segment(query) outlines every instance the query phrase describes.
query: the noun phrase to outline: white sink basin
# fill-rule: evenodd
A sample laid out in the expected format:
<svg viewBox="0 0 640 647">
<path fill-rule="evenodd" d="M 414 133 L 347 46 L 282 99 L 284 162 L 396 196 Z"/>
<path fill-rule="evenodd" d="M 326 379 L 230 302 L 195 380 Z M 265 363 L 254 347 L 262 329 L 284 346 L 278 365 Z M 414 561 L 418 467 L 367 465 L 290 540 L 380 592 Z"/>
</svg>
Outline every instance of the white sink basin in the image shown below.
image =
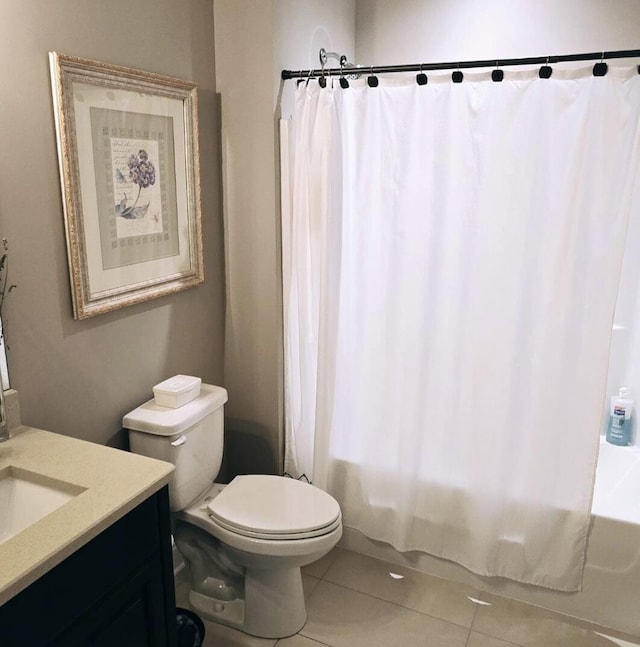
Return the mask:
<svg viewBox="0 0 640 647">
<path fill-rule="evenodd" d="M 12 467 L 8 467 L 0 472 L 0 543 L 6 541 L 28 527 L 42 519 L 65 504 L 86 489 L 75 485 L 52 479 L 25 470 Z"/>
</svg>

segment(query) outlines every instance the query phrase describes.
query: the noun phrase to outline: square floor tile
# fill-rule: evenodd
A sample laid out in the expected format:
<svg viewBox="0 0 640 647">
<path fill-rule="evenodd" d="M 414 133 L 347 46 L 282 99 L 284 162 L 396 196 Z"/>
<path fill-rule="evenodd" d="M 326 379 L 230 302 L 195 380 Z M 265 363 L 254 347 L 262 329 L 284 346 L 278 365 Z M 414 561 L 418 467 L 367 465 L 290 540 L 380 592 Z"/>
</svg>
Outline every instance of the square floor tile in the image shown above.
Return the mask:
<svg viewBox="0 0 640 647">
<path fill-rule="evenodd" d="M 570 617 L 510 599 L 483 592 L 482 599 L 491 604 L 479 606 L 472 626 L 474 631 L 525 647 L 615 647 L 615 643 L 597 633 L 580 621 L 574 621 Z"/>
<path fill-rule="evenodd" d="M 299 634 L 333 647 L 387 647 L 391 645 L 401 645 L 405 647 L 422 647 L 429 645 L 440 647 L 464 647 L 469 633 L 467 629 L 399 606 L 362 593 L 341 587 L 323 580 L 319 582 L 307 604 L 308 620 Z"/>
<path fill-rule="evenodd" d="M 319 579 L 303 573 L 302 576 L 303 593 L 306 601 L 309 597 L 315 589 L 320 580 Z"/>
<path fill-rule="evenodd" d="M 336 547 L 331 551 L 318 560 L 302 568 L 302 573 L 321 579 L 325 574 L 335 559 L 342 551 L 342 549 Z"/>
<path fill-rule="evenodd" d="M 604 630 L 600 631 L 596 631 L 597 634 L 606 638 L 609 640 L 611 645 L 615 647 L 638 647 L 640 644 L 640 638 L 636 638 L 632 636 L 621 637 L 617 636 L 617 632 L 613 632 L 613 636 L 608 630 Z"/>
<path fill-rule="evenodd" d="M 235 629 L 216 623 L 210 622 L 204 619 L 205 629 L 205 639 L 203 647 L 274 647 L 277 641 L 274 639 L 267 639 L 251 636 Z"/>
<path fill-rule="evenodd" d="M 325 580 L 453 623 L 470 628 L 477 607 L 468 597 L 478 598 L 480 593 L 477 589 L 422 573 L 418 571 L 352 552 L 343 550 L 336 557 L 324 576 Z"/>
<path fill-rule="evenodd" d="M 508 642 L 489 636 L 472 631 L 470 634 L 466 647 L 522 647 L 514 643 Z"/>
<path fill-rule="evenodd" d="M 281 639 L 276 643 L 276 647 L 327 647 L 323 644 L 298 634 L 289 638 Z"/>
</svg>

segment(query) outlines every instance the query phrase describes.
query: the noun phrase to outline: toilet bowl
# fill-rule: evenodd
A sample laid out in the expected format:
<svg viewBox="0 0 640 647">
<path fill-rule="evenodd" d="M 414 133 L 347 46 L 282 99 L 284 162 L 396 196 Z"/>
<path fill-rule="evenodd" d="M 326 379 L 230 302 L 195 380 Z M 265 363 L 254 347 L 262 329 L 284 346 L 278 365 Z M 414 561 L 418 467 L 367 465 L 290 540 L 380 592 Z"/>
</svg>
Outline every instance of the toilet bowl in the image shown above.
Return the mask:
<svg viewBox="0 0 640 647">
<path fill-rule="evenodd" d="M 284 637 L 298 632 L 304 624 L 306 616 L 300 568 L 320 558 L 335 546 L 342 533 L 340 509 L 331 496 L 320 503 L 330 504 L 317 506 L 317 495 L 326 493 L 307 484 L 277 476 L 238 476 L 225 488 L 216 484 L 192 505 L 176 514 L 175 536 L 178 549 L 184 554 L 191 554 L 195 544 L 206 557 L 197 565 L 191 564 L 192 588 L 189 595 L 190 604 L 195 611 L 210 619 L 243 629 L 248 633 L 263 637 Z M 257 511 L 262 500 L 269 502 L 252 524 L 250 515 Z M 231 596 L 227 588 L 240 574 L 243 578 Z M 211 578 L 225 572 L 232 576 L 214 583 Z M 293 508 L 289 516 L 290 524 L 285 522 L 286 503 Z M 274 510 L 273 522 L 269 524 L 270 508 Z M 317 521 L 308 523 L 315 514 Z M 207 535 L 194 532 L 198 528 Z M 211 594 L 211 585 L 218 594 Z"/>
<path fill-rule="evenodd" d="M 203 383 L 200 396 L 177 409 L 159 407 L 153 399 L 123 417 L 123 426 L 129 430 L 130 447 L 133 452 L 172 462 L 176 467 L 169 487 L 173 530 L 177 547 L 184 559 L 189 577 L 189 603 L 194 610 L 205 618 L 234 627 L 253 635 L 266 638 L 281 638 L 297 633 L 304 625 L 306 614 L 300 568 L 320 558 L 335 546 L 343 533 L 340 506 L 329 494 L 310 484 L 281 476 L 265 475 L 239 475 L 227 485 L 215 483 L 222 457 L 223 431 L 223 406 L 227 398 L 226 390 Z"/>
</svg>

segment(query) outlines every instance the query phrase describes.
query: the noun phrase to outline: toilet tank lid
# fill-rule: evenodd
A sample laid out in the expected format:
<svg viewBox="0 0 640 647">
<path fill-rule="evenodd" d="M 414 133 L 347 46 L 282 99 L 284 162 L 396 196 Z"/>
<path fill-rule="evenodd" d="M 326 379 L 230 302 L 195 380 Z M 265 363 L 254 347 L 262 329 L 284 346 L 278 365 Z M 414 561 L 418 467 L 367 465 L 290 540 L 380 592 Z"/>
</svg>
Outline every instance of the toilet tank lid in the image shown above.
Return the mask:
<svg viewBox="0 0 640 647">
<path fill-rule="evenodd" d="M 202 384 L 200 395 L 179 408 L 170 408 L 157 405 L 153 398 L 127 414 L 123 418 L 123 425 L 125 429 L 165 436 L 171 436 L 182 433 L 211 413 L 224 405 L 228 398 L 226 389 L 215 385 Z"/>
</svg>

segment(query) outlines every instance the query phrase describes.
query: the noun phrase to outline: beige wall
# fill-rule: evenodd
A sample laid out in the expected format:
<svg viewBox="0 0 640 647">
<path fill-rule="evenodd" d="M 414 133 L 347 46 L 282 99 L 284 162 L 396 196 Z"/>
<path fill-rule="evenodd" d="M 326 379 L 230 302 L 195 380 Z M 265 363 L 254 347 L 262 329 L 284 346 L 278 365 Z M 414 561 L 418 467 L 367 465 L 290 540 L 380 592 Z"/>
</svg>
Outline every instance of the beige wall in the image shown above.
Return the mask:
<svg viewBox="0 0 640 647">
<path fill-rule="evenodd" d="M 228 466 L 229 471 L 281 471 L 283 403 L 282 305 L 277 155 L 277 97 L 280 90 L 280 69 L 316 64 L 319 47 L 344 47 L 354 51 L 355 0 L 214 0 L 217 88 L 221 101 L 223 182 L 226 262 L 226 327 L 224 384 L 229 391 L 226 443 L 230 460 Z"/>
<path fill-rule="evenodd" d="M 633 0 L 495 0 L 489 1 L 472 0 L 357 0 L 357 62 L 366 65 L 374 65 L 537 56 L 568 54 L 606 50 L 637 49 L 640 43 L 640 2 Z"/>
<path fill-rule="evenodd" d="M 151 395 L 152 385 L 178 372 L 201 376 L 206 381 L 222 384 L 223 350 L 223 255 L 215 86 L 212 0 L 144 0 L 134 3 L 123 0 L 1 0 L 0 13 L 0 235 L 9 239 L 11 280 L 19 285 L 6 302 L 11 383 L 19 392 L 24 423 L 97 442 L 116 442 L 122 415 Z M 200 91 L 200 139 L 204 241 L 206 282 L 203 286 L 83 321 L 74 321 L 72 315 L 47 55 L 51 50 L 196 81 Z"/>
<path fill-rule="evenodd" d="M 226 427 L 226 444 L 229 472 L 252 471 L 275 473 L 279 471 L 281 400 L 281 299 L 278 280 L 278 232 L 275 214 L 276 200 L 272 98 L 272 1 L 232 0 L 214 0 L 214 13 L 216 49 L 216 78 L 221 108 L 221 153 L 223 169 L 223 205 L 225 236 L 226 280 L 225 357 L 224 383 L 229 393 Z"/>
</svg>

